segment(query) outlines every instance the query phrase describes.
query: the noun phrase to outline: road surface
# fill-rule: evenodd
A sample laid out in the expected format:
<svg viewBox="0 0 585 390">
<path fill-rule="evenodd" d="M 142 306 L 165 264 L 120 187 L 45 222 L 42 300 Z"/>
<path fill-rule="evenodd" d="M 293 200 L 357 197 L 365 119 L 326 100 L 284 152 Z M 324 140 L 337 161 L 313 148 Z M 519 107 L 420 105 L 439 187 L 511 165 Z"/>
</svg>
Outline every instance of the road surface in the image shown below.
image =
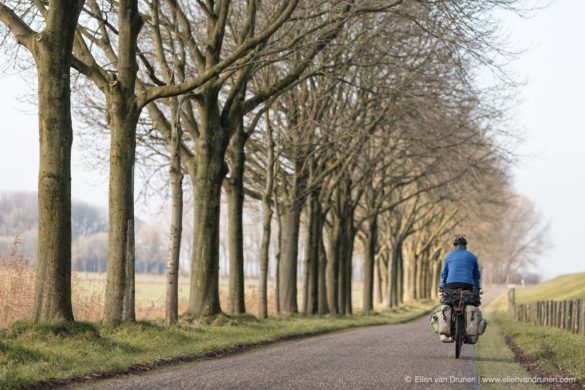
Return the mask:
<svg viewBox="0 0 585 390">
<path fill-rule="evenodd" d="M 335 389 L 459 388 L 464 389 L 478 389 L 475 365 L 475 348 L 471 345 L 463 345 L 461 359 L 454 359 L 454 344 L 441 343 L 428 324 L 428 315 L 420 319 L 410 323 L 370 327 L 341 332 L 302 340 L 278 344 L 227 357 L 155 370 L 145 374 L 124 376 L 114 379 L 85 384 L 81 388 L 110 389 Z M 485 294 L 484 303 L 488 301 L 494 294 Z"/>
</svg>

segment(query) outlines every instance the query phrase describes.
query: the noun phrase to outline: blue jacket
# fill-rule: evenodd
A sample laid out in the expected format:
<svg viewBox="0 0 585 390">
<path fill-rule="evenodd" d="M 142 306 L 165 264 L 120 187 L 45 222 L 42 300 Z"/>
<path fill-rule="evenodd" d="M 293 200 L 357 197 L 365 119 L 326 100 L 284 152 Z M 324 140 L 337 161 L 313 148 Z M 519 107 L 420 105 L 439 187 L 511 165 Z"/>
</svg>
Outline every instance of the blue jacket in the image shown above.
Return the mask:
<svg viewBox="0 0 585 390">
<path fill-rule="evenodd" d="M 445 259 L 442 273 L 441 274 L 441 282 L 440 287 L 444 288 L 446 283 L 453 283 L 455 282 L 472 284 L 474 288 L 480 288 L 480 279 L 481 277 L 480 270 L 477 258 L 473 253 L 463 248 L 460 247 L 448 253 Z"/>
</svg>

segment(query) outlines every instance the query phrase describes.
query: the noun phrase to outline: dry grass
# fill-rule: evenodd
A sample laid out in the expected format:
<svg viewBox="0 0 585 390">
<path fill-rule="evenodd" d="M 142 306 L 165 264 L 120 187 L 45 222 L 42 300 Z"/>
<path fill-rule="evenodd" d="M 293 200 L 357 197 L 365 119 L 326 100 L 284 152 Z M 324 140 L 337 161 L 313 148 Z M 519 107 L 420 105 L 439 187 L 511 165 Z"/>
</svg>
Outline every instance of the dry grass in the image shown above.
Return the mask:
<svg viewBox="0 0 585 390">
<path fill-rule="evenodd" d="M 18 320 L 29 318 L 33 302 L 34 292 L 34 275 L 30 266 L 30 259 L 24 257 L 12 255 L 13 256 L 5 257 L 0 256 L 0 327 L 5 327 Z"/>
<path fill-rule="evenodd" d="M 17 255 L 20 238 L 16 237 L 10 256 L 0 255 L 0 328 L 4 328 L 19 320 L 26 320 L 31 319 L 34 296 L 35 269 L 31 264 L 31 259 Z M 106 275 L 95 273 L 72 273 L 72 300 L 74 315 L 76 320 L 96 323 L 101 321 L 103 310 L 103 300 L 106 282 Z M 163 319 L 165 315 L 165 307 L 166 281 L 164 275 L 156 275 L 138 274 L 136 278 L 136 316 L 138 320 L 156 320 Z M 245 280 L 245 303 L 247 312 L 253 315 L 257 314 L 258 300 L 258 280 L 249 278 Z M 187 308 L 189 292 L 189 278 L 182 275 L 179 279 L 179 313 L 185 312 Z M 361 310 L 362 284 L 354 281 L 352 295 L 353 305 L 356 311 Z M 275 286 L 273 281 L 269 281 L 268 315 L 276 315 Z M 223 310 L 227 310 L 228 300 L 228 281 L 223 277 L 220 281 L 220 299 Z M 298 284 L 298 299 L 299 309 L 302 309 L 302 283 Z"/>
<path fill-rule="evenodd" d="M 6 327 L 19 320 L 26 320 L 31 319 L 34 296 L 35 269 L 31 264 L 31 259 L 12 254 L 11 256 L 0 256 L 0 328 Z M 96 322 L 101 321 L 103 310 L 103 300 L 106 282 L 106 274 L 88 273 L 72 273 L 72 301 L 75 319 L 83 321 Z M 155 320 L 164 318 L 165 312 L 165 275 L 136 275 L 136 315 L 138 320 Z M 250 278 L 246 283 L 246 291 L 245 300 L 247 312 L 251 314 L 257 314 L 258 294 L 258 281 Z M 181 277 L 179 283 L 179 313 L 187 310 L 189 288 L 189 278 Z M 227 310 L 227 279 L 220 279 L 220 299 L 223 310 Z M 269 295 L 268 309 L 271 314 L 276 314 L 274 293 Z M 270 282 L 269 291 L 274 292 L 274 285 Z"/>
<path fill-rule="evenodd" d="M 35 280 L 35 271 L 31 264 L 30 258 L 14 255 L 7 257 L 0 255 L 0 327 L 6 327 L 18 320 L 27 320 L 31 318 L 34 298 Z M 102 311 L 102 298 L 101 294 L 85 291 L 85 288 L 75 274 L 72 279 L 72 288 L 75 293 L 72 298 L 75 318 L 80 320 L 96 322 L 101 319 Z"/>
</svg>

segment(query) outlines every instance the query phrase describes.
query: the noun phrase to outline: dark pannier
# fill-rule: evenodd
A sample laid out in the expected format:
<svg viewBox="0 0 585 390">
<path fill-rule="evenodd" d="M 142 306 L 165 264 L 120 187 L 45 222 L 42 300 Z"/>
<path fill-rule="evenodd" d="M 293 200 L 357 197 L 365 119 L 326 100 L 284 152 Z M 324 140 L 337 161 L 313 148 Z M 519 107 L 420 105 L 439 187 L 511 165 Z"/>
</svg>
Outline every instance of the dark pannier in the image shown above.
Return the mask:
<svg viewBox="0 0 585 390">
<path fill-rule="evenodd" d="M 453 305 L 458 305 L 462 297 L 464 305 L 478 306 L 481 304 L 481 300 L 480 296 L 479 291 L 473 291 L 456 289 L 444 288 L 443 293 L 441 297 L 441 304 L 454 306 Z"/>
</svg>

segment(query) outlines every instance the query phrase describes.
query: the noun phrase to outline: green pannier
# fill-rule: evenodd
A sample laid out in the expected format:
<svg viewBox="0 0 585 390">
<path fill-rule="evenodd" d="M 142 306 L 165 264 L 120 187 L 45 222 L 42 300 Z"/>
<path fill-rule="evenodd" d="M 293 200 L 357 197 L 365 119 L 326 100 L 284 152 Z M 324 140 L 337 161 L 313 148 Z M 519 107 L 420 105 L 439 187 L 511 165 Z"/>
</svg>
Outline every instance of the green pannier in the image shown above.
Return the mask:
<svg viewBox="0 0 585 390">
<path fill-rule="evenodd" d="M 465 310 L 466 322 L 466 336 L 477 336 L 482 335 L 485 331 L 487 324 L 487 320 L 483 319 L 481 311 L 479 307 L 471 306 L 466 306 Z"/>
<path fill-rule="evenodd" d="M 430 325 L 434 333 L 438 333 L 444 336 L 451 336 L 451 312 L 452 308 L 448 305 L 440 305 L 434 309 L 430 319 Z"/>
</svg>

